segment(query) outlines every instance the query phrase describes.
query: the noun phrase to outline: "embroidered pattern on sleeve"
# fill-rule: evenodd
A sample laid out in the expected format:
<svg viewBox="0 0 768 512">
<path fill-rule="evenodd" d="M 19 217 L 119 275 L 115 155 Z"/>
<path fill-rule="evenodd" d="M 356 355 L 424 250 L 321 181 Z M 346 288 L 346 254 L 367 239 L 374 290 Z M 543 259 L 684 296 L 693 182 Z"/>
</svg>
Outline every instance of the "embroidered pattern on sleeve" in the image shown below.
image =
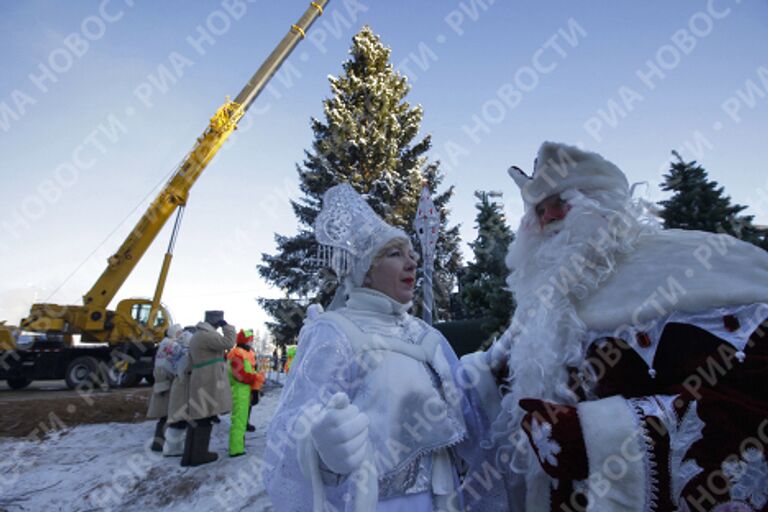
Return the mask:
<svg viewBox="0 0 768 512">
<path fill-rule="evenodd" d="M 678 422 L 673 403 L 677 400 L 677 395 L 656 395 L 656 396 L 637 398 L 629 400 L 636 412 L 640 422 L 644 416 L 653 416 L 659 419 L 664 425 L 669 435 L 670 450 L 669 467 L 671 478 L 671 497 L 674 503 L 682 507 L 681 500 L 682 493 L 686 485 L 704 469 L 693 459 L 685 459 L 685 455 L 690 449 L 692 445 L 703 437 L 702 431 L 705 424 L 697 415 L 697 402 L 691 402 Z M 655 469 L 658 462 L 651 457 L 646 457 L 646 471 L 649 476 L 650 487 L 646 489 L 647 507 L 652 511 L 658 504 L 658 476 Z M 645 451 L 649 456 L 652 451 L 649 445 L 650 437 L 643 426 L 640 430 L 645 446 Z"/>
<path fill-rule="evenodd" d="M 694 443 L 703 437 L 702 431 L 705 424 L 697 415 L 697 402 L 693 401 L 689 405 L 678 424 L 668 425 L 670 440 L 670 473 L 672 477 L 672 497 L 675 503 L 680 503 L 682 492 L 689 481 L 704 470 L 692 459 L 684 459 L 685 455 Z"/>
<path fill-rule="evenodd" d="M 541 459 L 556 468 L 558 464 L 556 456 L 561 452 L 561 447 L 556 441 L 552 439 L 552 425 L 547 422 L 539 423 L 537 419 L 533 417 L 531 428 L 531 437 Z"/>
<path fill-rule="evenodd" d="M 763 452 L 755 448 L 750 448 L 742 453 L 741 458 L 735 461 L 723 461 L 722 466 L 723 473 L 728 477 L 730 484 L 730 499 L 748 502 L 756 509 L 761 510 L 768 502 L 768 467 Z"/>
<path fill-rule="evenodd" d="M 658 509 L 659 484 L 658 463 L 653 448 L 654 442 L 645 419 L 648 415 L 663 419 L 665 412 L 656 397 L 641 397 L 628 400 L 634 411 L 638 446 L 642 452 L 646 475 L 645 506 L 645 511 L 653 511 Z"/>
</svg>

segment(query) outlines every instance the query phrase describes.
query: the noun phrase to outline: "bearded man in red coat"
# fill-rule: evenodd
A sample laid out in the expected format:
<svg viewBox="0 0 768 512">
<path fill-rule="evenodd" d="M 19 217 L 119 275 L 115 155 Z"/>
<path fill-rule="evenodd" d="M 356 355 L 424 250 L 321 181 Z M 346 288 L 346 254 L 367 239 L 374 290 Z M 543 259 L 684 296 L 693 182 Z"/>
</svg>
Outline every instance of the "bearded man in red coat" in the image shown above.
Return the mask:
<svg viewBox="0 0 768 512">
<path fill-rule="evenodd" d="M 512 271 L 508 281 L 518 304 L 510 327 L 489 351 L 495 372 L 507 375 L 501 386 L 501 411 L 493 424 L 497 467 L 508 471 L 520 502 L 509 507 L 529 511 L 768 511 L 768 275 L 768 252 L 727 235 L 661 228 L 639 201 L 633 200 L 625 174 L 600 155 L 549 141 L 541 146 L 531 177 L 515 166 L 508 171 L 521 190 L 526 210 L 506 261 Z"/>
</svg>

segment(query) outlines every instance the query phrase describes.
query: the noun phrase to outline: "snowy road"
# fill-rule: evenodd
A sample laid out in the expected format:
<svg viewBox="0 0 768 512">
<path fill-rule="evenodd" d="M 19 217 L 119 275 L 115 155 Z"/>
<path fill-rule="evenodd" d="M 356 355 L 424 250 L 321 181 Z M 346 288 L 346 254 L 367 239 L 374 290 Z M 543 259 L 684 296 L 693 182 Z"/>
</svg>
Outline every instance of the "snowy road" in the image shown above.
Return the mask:
<svg viewBox="0 0 768 512">
<path fill-rule="evenodd" d="M 273 510 L 261 482 L 259 467 L 265 444 L 266 427 L 276 407 L 282 387 L 267 392 L 253 411 L 251 419 L 258 429 L 246 435 L 246 456 L 231 459 L 226 455 L 229 427 L 229 416 L 222 417 L 222 422 L 214 427 L 210 448 L 219 454 L 220 459 L 214 463 L 194 468 L 181 468 L 179 458 L 164 458 L 148 449 L 154 430 L 154 421 L 130 424 L 113 423 L 96 425 L 83 425 L 54 433 L 42 443 L 7 438 L 0 441 L 0 511 L 81 511 L 104 510 L 137 511 L 155 510 L 168 511 L 213 510 Z"/>
</svg>

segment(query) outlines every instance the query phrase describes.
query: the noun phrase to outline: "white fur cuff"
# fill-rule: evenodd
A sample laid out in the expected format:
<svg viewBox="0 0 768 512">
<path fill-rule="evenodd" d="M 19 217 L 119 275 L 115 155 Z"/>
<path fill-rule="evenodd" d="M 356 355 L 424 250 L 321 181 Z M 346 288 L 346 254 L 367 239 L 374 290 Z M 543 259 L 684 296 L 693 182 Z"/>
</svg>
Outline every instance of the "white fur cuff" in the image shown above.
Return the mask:
<svg viewBox="0 0 768 512">
<path fill-rule="evenodd" d="M 639 443 L 639 434 L 630 405 L 624 398 L 617 396 L 578 404 L 578 411 L 585 442 L 590 472 L 588 484 L 589 512 L 639 512 L 645 509 L 646 474 L 644 459 L 645 455 Z"/>
</svg>

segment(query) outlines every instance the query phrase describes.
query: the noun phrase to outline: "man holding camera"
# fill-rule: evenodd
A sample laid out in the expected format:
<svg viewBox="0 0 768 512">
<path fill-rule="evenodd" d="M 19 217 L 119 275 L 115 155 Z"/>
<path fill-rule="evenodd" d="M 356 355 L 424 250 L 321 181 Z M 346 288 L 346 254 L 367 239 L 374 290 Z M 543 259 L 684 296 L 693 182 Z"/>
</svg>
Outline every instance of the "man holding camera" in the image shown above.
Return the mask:
<svg viewBox="0 0 768 512">
<path fill-rule="evenodd" d="M 196 466 L 217 460 L 219 455 L 208 451 L 213 421 L 218 415 L 228 413 L 232 407 L 232 400 L 224 352 L 235 347 L 235 328 L 225 322 L 222 311 L 206 311 L 205 321 L 197 323 L 197 331 L 190 341 L 190 361 L 192 367 L 189 390 L 189 411 L 190 417 L 181 466 Z M 222 334 L 216 331 L 221 328 Z"/>
</svg>

